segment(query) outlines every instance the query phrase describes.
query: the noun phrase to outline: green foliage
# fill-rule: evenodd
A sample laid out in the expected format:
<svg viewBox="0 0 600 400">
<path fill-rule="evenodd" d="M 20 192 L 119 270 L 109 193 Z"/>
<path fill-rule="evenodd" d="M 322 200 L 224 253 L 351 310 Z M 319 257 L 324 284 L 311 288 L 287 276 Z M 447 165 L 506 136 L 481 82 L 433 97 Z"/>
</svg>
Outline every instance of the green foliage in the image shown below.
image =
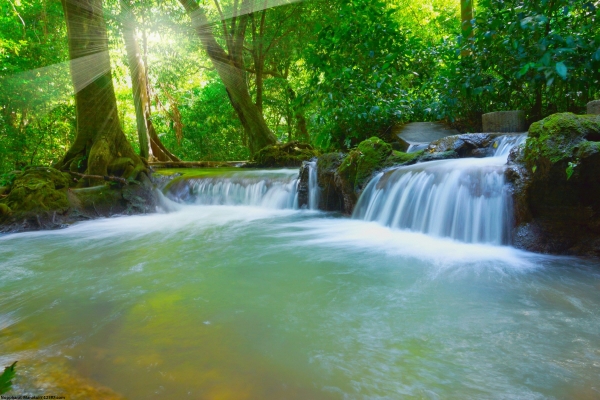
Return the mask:
<svg viewBox="0 0 600 400">
<path fill-rule="evenodd" d="M 406 91 L 398 77 L 405 72 L 408 62 L 407 55 L 406 34 L 394 18 L 394 10 L 381 0 L 351 0 L 340 2 L 337 6 L 334 16 L 326 25 L 317 24 L 315 28 L 318 32 L 317 39 L 307 54 L 307 64 L 312 72 L 310 95 L 319 106 L 319 110 L 316 120 L 320 132 L 316 139 L 317 144 L 326 147 L 330 145 L 349 148 L 374 134 L 382 133 L 396 122 L 406 118 L 410 111 L 409 103 L 405 97 Z"/>
<path fill-rule="evenodd" d="M 191 160 L 209 160 L 213 161 L 234 160 L 245 160 L 249 158 L 249 152 L 245 144 L 244 131 L 228 99 L 226 90 L 222 83 L 213 76 L 212 80 L 202 88 L 194 88 L 182 96 L 180 109 L 183 126 L 183 138 L 179 144 L 174 134 L 160 136 L 163 143 L 176 154 L 184 159 Z M 158 116 L 153 119 L 160 132 L 173 129 L 162 116 Z"/>
<path fill-rule="evenodd" d="M 454 49 L 454 57 L 448 57 L 446 67 L 440 69 L 436 80 L 431 83 L 437 93 L 438 102 L 433 105 L 439 117 L 462 120 L 465 127 L 475 130 L 479 128 L 480 115 L 485 112 L 520 109 L 526 111 L 528 118 L 533 121 L 553 113 L 565 111 L 582 112 L 587 102 L 599 95 L 600 71 L 600 10 L 597 3 L 585 0 L 565 0 L 532 2 L 519 0 L 482 0 L 477 3 L 474 25 L 474 36 L 467 40 L 460 37 Z"/>
<path fill-rule="evenodd" d="M 15 376 L 15 367 L 17 362 L 15 361 L 11 366 L 5 367 L 3 372 L 0 376 L 0 394 L 6 393 L 12 389 L 12 380 Z"/>
</svg>

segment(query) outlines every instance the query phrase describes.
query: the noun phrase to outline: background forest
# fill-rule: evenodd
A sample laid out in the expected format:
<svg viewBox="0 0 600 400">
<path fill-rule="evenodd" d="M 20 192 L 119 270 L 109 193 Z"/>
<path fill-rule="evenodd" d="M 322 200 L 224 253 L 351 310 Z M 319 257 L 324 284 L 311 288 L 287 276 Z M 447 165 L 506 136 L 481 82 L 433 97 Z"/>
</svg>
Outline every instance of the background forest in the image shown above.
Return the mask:
<svg viewBox="0 0 600 400">
<path fill-rule="evenodd" d="M 535 2 L 511 0 L 480 0 L 474 4 L 473 18 L 461 33 L 461 6 L 459 0 L 378 0 L 236 1 L 203 0 L 199 3 L 173 0 L 105 0 L 104 11 L 108 32 L 111 64 L 121 126 L 132 145 L 139 150 L 134 91 L 140 72 L 147 94 L 148 118 L 166 150 L 182 160 L 243 160 L 251 157 L 252 146 L 237 110 L 232 105 L 218 64 L 202 44 L 208 30 L 216 40 L 215 48 L 225 49 L 238 67 L 230 76 L 245 82 L 254 105 L 277 140 L 307 142 L 323 150 L 351 148 L 366 137 L 387 135 L 394 126 L 411 121 L 444 120 L 463 131 L 478 131 L 481 113 L 512 109 L 524 109 L 530 122 L 559 111 L 583 112 L 586 103 L 600 95 L 600 1 L 544 0 Z M 29 165 L 56 163 L 65 153 L 75 139 L 76 123 L 65 18 L 60 0 L 9 0 L 0 3 L 0 174 Z M 134 65 L 127 46 L 138 46 L 141 65 Z M 193 21 L 194 11 L 181 6 L 199 7 L 208 22 Z"/>
</svg>

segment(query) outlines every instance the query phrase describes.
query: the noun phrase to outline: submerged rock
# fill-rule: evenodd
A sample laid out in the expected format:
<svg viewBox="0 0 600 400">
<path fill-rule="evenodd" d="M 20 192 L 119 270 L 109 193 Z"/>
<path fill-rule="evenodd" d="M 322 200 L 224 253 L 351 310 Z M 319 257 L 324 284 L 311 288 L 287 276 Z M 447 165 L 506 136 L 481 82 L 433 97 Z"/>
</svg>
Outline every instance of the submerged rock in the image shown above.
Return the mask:
<svg viewBox="0 0 600 400">
<path fill-rule="evenodd" d="M 301 167 L 303 161 L 307 161 L 319 155 L 319 153 L 309 144 L 294 141 L 283 144 L 278 144 L 265 147 L 255 154 L 253 158 L 253 162 L 251 166 L 264 168 L 279 167 Z"/>
<path fill-rule="evenodd" d="M 515 213 L 513 240 L 515 247 L 537 252 L 563 254 L 600 256 L 600 173 L 600 116 L 580 115 L 568 113 L 553 115 L 532 125 L 529 131 L 529 136 L 524 149 L 516 149 L 511 153 L 506 174 L 513 200 Z"/>
</svg>

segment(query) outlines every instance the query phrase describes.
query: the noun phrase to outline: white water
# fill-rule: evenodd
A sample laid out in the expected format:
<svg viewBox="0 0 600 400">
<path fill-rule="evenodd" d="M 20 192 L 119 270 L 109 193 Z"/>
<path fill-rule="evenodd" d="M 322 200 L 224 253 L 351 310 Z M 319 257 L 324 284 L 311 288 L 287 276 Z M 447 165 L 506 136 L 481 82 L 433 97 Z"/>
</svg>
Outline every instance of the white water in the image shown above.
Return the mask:
<svg viewBox="0 0 600 400">
<path fill-rule="evenodd" d="M 309 181 L 308 179 L 309 194 L 308 209 L 313 210 L 318 210 L 319 201 L 320 189 L 318 185 L 317 172 L 317 161 L 311 161 L 306 163 L 309 170 Z"/>
<path fill-rule="evenodd" d="M 172 184 L 168 186 L 167 196 L 177 202 L 205 205 L 253 206 L 274 209 L 293 209 L 298 208 L 298 196 L 297 192 L 298 180 L 298 170 L 286 169 L 278 170 L 264 170 L 259 173 L 252 171 L 244 171 L 236 172 L 222 176 L 218 176 L 178 179 Z"/>
<path fill-rule="evenodd" d="M 166 194 L 168 198 L 178 203 L 206 205 L 252 206 L 273 209 L 299 209 L 298 192 L 299 179 L 298 170 L 292 169 L 277 169 L 279 170 L 244 171 L 244 170 L 211 176 L 176 178 L 174 182 L 167 186 Z M 315 160 L 305 164 L 308 168 L 308 203 L 305 207 L 312 211 L 318 209 L 320 191 L 317 180 L 317 164 Z"/>
<path fill-rule="evenodd" d="M 376 222 L 393 228 L 409 230 L 439 237 L 446 237 L 468 243 L 481 243 L 498 245 L 510 243 L 509 231 L 512 215 L 512 209 L 510 199 L 506 191 L 504 172 L 508 155 L 513 147 L 523 143 L 525 136 L 504 136 L 494 144 L 496 149 L 492 157 L 477 159 L 472 158 L 437 161 L 397 168 L 380 174 L 369 183 L 360 197 L 352 218 Z"/>
</svg>

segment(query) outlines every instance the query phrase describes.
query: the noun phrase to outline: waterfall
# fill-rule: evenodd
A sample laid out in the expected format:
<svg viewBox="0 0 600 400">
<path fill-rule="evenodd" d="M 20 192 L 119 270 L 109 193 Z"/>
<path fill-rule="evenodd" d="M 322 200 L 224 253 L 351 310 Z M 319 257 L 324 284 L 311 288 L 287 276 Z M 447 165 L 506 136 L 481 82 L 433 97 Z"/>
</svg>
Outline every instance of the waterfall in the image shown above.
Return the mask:
<svg viewBox="0 0 600 400">
<path fill-rule="evenodd" d="M 309 196 L 308 197 L 308 209 L 313 210 L 318 210 L 319 201 L 320 189 L 318 185 L 317 172 L 317 161 L 311 161 L 306 163 L 309 172 L 308 187 Z"/>
<path fill-rule="evenodd" d="M 493 152 L 491 157 L 477 159 L 471 158 L 436 161 L 397 168 L 381 173 L 369 182 L 358 202 L 352 218 L 374 221 L 393 228 L 406 229 L 440 237 L 446 237 L 469 243 L 485 243 L 498 245 L 509 243 L 509 235 L 512 210 L 504 179 L 504 172 L 509 152 L 514 147 L 522 144 L 525 139 L 524 135 L 507 135 L 496 140 L 493 145 Z"/>
<path fill-rule="evenodd" d="M 250 171 L 230 172 L 213 176 L 178 179 L 166 188 L 166 193 L 169 198 L 179 203 L 206 205 L 254 206 L 277 209 L 289 209 L 298 208 L 298 198 L 297 189 L 299 180 L 297 170 L 274 170 Z"/>
</svg>

